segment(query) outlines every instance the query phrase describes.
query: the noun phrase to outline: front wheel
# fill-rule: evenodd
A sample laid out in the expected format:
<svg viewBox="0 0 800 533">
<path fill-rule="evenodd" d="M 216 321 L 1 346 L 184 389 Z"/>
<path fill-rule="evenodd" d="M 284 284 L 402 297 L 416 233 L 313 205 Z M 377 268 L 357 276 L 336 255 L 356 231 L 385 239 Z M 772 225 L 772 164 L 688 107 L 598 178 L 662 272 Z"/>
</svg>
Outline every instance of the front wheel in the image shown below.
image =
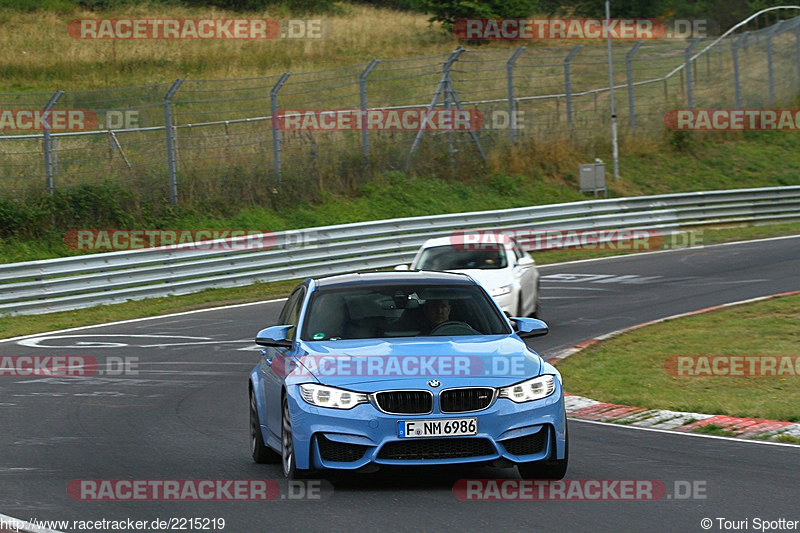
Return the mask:
<svg viewBox="0 0 800 533">
<path fill-rule="evenodd" d="M 296 457 L 288 402 L 288 398 L 284 395 L 282 403 L 281 443 L 281 461 L 285 478 L 290 479 L 297 479 L 307 472 L 306 470 L 298 469 L 296 465 Z"/>
<path fill-rule="evenodd" d="M 254 392 L 251 389 L 250 394 L 250 447 L 253 460 L 258 463 L 276 464 L 280 459 L 280 455 L 265 444 L 262 433 L 257 409 L 257 405 Z"/>
<path fill-rule="evenodd" d="M 563 459 L 555 460 L 549 460 L 525 463 L 518 463 L 517 468 L 521 477 L 524 479 L 559 480 L 564 478 L 566 474 L 568 466 L 569 450 L 569 438 L 567 432 L 565 440 L 565 455 Z M 553 449 L 555 456 L 555 446 Z"/>
</svg>

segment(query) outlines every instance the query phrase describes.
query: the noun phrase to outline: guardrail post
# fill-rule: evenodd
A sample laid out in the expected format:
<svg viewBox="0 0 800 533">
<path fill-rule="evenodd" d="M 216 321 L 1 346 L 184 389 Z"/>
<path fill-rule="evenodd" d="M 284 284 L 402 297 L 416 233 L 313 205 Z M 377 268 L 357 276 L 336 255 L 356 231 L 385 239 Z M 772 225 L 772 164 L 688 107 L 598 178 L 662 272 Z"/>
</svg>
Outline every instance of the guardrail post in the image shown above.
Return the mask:
<svg viewBox="0 0 800 533">
<path fill-rule="evenodd" d="M 509 119 L 509 136 L 512 144 L 516 143 L 516 134 L 517 120 L 514 98 L 513 72 L 515 63 L 521 54 L 526 50 L 527 46 L 522 46 L 515 51 L 509 59 L 506 66 L 507 74 L 508 105 Z"/>
<path fill-rule="evenodd" d="M 178 201 L 177 172 L 177 163 L 175 143 L 175 129 L 172 123 L 172 99 L 184 80 L 179 77 L 172 85 L 164 97 L 164 122 L 166 138 L 166 146 L 168 163 L 169 177 L 170 201 L 171 205 L 176 205 Z"/>
<path fill-rule="evenodd" d="M 369 139 L 366 121 L 367 101 L 367 78 L 381 60 L 377 59 L 373 59 L 361 73 L 359 79 L 360 101 L 361 110 L 360 123 L 362 142 L 362 148 L 365 159 L 369 159 Z"/>
<path fill-rule="evenodd" d="M 770 105 L 774 107 L 776 98 L 775 93 L 774 64 L 773 66 L 773 43 L 772 38 L 778 31 L 783 22 L 782 19 L 767 32 L 766 40 L 767 61 Z"/>
<path fill-rule="evenodd" d="M 271 122 L 273 141 L 273 157 L 274 169 L 277 179 L 278 188 L 282 182 L 281 147 L 281 131 L 278 127 L 274 118 L 278 111 L 278 93 L 292 72 L 285 72 L 279 79 L 270 91 L 271 118 Z"/>
<path fill-rule="evenodd" d="M 635 130 L 636 126 L 635 103 L 632 64 L 633 57 L 639 48 L 643 45 L 643 41 L 639 41 L 630 49 L 626 55 L 626 70 L 627 84 L 629 113 L 629 125 Z"/>
<path fill-rule="evenodd" d="M 692 52 L 693 50 L 701 40 L 701 38 L 695 38 L 685 50 L 685 74 L 687 94 L 688 109 L 694 109 L 693 81 L 692 78 Z"/>
<path fill-rule="evenodd" d="M 49 113 L 63 94 L 63 90 L 57 90 L 49 100 L 43 110 L 43 149 L 46 178 L 46 189 L 48 194 L 52 196 L 54 193 L 54 173 L 52 140 L 50 134 Z"/>
<path fill-rule="evenodd" d="M 575 55 L 578 53 L 583 46 L 581 45 L 576 45 L 568 54 L 563 61 L 564 65 L 565 92 L 566 102 L 566 111 L 568 122 L 568 126 L 571 132 L 573 129 L 572 102 L 570 64 Z"/>
<path fill-rule="evenodd" d="M 737 109 L 742 109 L 739 61 L 739 49 L 747 38 L 749 32 L 745 32 L 732 43 L 732 57 L 734 74 L 735 96 L 735 100 Z"/>
</svg>

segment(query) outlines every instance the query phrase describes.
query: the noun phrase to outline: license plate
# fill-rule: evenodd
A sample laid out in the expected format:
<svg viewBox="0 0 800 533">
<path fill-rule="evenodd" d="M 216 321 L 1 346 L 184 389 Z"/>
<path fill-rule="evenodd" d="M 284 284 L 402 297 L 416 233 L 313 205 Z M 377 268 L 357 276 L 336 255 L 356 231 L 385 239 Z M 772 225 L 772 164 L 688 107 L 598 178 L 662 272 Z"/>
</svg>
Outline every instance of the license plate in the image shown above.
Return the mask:
<svg viewBox="0 0 800 533">
<path fill-rule="evenodd" d="M 468 436 L 477 434 L 477 418 L 464 418 L 462 419 L 422 420 L 404 421 L 398 421 L 397 426 L 398 438 L 428 437 Z"/>
</svg>

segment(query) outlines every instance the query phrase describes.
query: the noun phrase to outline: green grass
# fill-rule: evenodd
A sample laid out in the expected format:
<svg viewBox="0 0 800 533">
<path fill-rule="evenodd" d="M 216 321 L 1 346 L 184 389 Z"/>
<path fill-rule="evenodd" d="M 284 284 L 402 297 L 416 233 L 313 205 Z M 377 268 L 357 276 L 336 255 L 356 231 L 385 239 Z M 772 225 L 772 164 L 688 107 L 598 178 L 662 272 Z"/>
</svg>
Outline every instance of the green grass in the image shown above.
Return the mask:
<svg viewBox="0 0 800 533">
<path fill-rule="evenodd" d="M 799 355 L 800 331 L 798 327 L 800 296 L 794 295 L 720 310 L 652 325 L 597 344 L 559 363 L 568 391 L 602 401 L 636 406 L 723 415 L 791 421 L 800 421 L 800 377 L 675 377 L 667 374 L 663 366 L 667 357 L 680 355 Z"/>
<path fill-rule="evenodd" d="M 704 434 L 720 436 L 734 437 L 736 433 L 721 426 L 714 424 L 710 424 L 703 426 L 699 427 L 692 430 L 692 433 Z"/>
</svg>

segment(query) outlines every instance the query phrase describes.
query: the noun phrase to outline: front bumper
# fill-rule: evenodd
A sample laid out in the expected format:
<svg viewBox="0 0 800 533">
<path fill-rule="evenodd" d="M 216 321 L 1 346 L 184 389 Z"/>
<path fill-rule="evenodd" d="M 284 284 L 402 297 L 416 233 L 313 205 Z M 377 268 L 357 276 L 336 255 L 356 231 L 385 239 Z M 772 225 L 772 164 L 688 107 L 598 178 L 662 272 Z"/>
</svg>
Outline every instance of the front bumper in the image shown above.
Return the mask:
<svg viewBox="0 0 800 533">
<path fill-rule="evenodd" d="M 384 465 L 424 465 L 505 462 L 519 463 L 564 458 L 566 420 L 561 385 L 557 382 L 557 389 L 552 395 L 544 399 L 518 405 L 505 398 L 498 398 L 485 410 L 469 413 L 441 414 L 435 404 L 433 413 L 426 415 L 392 415 L 383 413 L 371 404 L 363 404 L 349 410 L 341 410 L 315 407 L 301 400 L 297 386 L 290 386 L 287 391 L 290 405 L 297 467 L 303 469 L 358 469 L 371 464 Z M 401 420 L 442 420 L 456 418 L 477 418 L 478 434 L 468 437 L 399 438 L 397 434 L 397 422 Z"/>
</svg>

